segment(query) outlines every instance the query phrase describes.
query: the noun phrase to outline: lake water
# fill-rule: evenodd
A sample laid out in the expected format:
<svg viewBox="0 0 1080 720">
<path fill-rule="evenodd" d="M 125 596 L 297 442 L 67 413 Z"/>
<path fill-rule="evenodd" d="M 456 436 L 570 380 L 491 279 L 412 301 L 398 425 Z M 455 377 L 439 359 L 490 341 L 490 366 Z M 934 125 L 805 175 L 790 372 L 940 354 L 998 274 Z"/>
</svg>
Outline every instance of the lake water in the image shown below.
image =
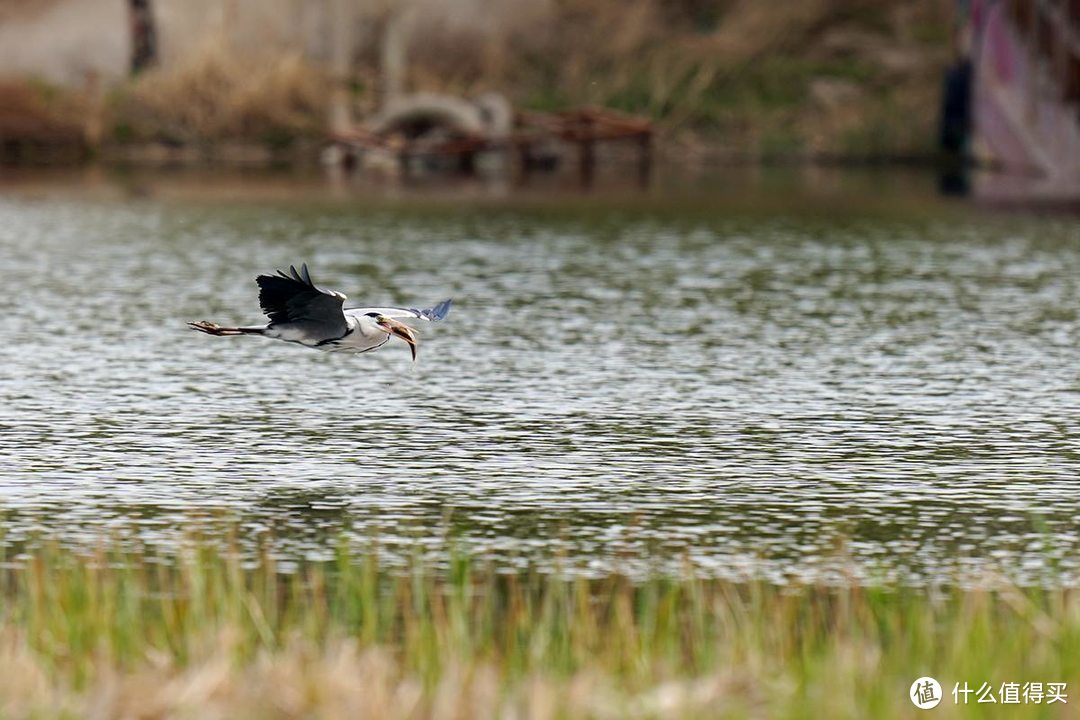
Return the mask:
<svg viewBox="0 0 1080 720">
<path fill-rule="evenodd" d="M 506 565 L 561 560 L 582 569 L 696 566 L 704 574 L 786 580 L 843 574 L 924 584 L 991 567 L 1021 582 L 1074 583 L 1080 578 L 1080 352 L 1076 309 L 1080 300 L 1080 227 L 1072 219 L 982 215 L 974 211 L 826 212 L 805 201 L 784 212 L 734 212 L 727 206 L 664 207 L 663 202 L 515 206 L 514 202 L 410 204 L 173 202 L 40 196 L 9 191 L 0 195 L 4 298 L 0 326 L 0 512 L 9 546 L 46 533 L 77 545 L 108 535 L 167 547 L 196 524 L 233 523 L 244 548 L 269 542 L 282 559 L 324 556 L 341 538 L 378 541 L 394 553 L 434 552 L 447 538 Z M 446 322 L 423 326 L 417 364 L 400 341 L 367 356 L 333 356 L 259 338 L 214 338 L 187 330 L 185 321 L 260 322 L 255 275 L 305 260 L 318 284 L 346 292 L 354 302 L 426 305 L 451 296 L 456 303 Z"/>
</svg>

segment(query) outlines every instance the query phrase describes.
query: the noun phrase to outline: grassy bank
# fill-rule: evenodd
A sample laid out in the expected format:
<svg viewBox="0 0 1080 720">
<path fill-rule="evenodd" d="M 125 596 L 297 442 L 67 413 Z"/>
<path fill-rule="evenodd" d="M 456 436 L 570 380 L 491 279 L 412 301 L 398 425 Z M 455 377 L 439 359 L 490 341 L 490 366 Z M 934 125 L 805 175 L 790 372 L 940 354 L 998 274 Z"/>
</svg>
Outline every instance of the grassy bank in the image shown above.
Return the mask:
<svg viewBox="0 0 1080 720">
<path fill-rule="evenodd" d="M 7 717 L 343 717 L 356 718 L 497 717 L 907 717 L 917 712 L 905 696 L 918 675 L 935 675 L 947 689 L 938 717 L 963 714 L 951 701 L 952 683 L 1055 682 L 1080 682 L 1080 594 L 1063 590 L 1023 590 L 1008 586 L 970 591 L 807 587 L 787 588 L 684 577 L 632 582 L 621 576 L 566 579 L 526 571 L 499 575 L 479 561 L 448 552 L 439 570 L 415 561 L 405 568 L 386 567 L 376 550 L 337 553 L 337 558 L 281 574 L 270 557 L 251 563 L 206 544 L 194 543 L 177 562 L 165 562 L 148 552 L 120 553 L 107 545 L 87 556 L 47 545 L 0 568 L 0 715 Z M 1073 705 L 1014 705 L 1010 717 L 1071 717 Z"/>
<path fill-rule="evenodd" d="M 557 4 L 547 23 L 509 35 L 495 51 L 456 53 L 458 84 L 513 88 L 513 99 L 522 106 L 546 109 L 593 103 L 647 116 L 658 122 L 670 143 L 729 155 L 762 159 L 821 158 L 851 159 L 925 157 L 934 152 L 941 75 L 948 58 L 952 18 L 947 4 L 929 0 L 802 0 L 780 6 L 753 0 L 680 1 L 642 0 L 581 0 Z M 417 71 L 441 66 L 432 55 L 420 54 Z"/>
<path fill-rule="evenodd" d="M 406 88 L 471 96 L 492 91 L 505 95 L 516 108 L 550 111 L 597 104 L 656 120 L 667 150 L 766 159 L 818 158 L 865 159 L 925 158 L 933 155 L 941 75 L 949 54 L 950 4 L 934 0 L 804 0 L 781 9 L 755 0 L 573 0 L 538 5 L 527 13 L 494 13 L 447 25 L 456 5 L 416 13 L 407 41 Z M 60 88 L 18 78 L 0 79 L 0 160 L 49 160 L 59 144 L 71 154 L 148 160 L 261 162 L 316 155 L 327 128 L 331 79 L 325 46 L 307 53 L 269 37 L 257 44 L 258 22 L 235 29 L 247 42 L 213 32 L 166 63 L 108 87 Z M 378 47 L 384 14 L 355 17 L 356 28 L 364 28 L 346 78 L 354 117 L 367 117 L 378 108 L 382 90 Z"/>
</svg>

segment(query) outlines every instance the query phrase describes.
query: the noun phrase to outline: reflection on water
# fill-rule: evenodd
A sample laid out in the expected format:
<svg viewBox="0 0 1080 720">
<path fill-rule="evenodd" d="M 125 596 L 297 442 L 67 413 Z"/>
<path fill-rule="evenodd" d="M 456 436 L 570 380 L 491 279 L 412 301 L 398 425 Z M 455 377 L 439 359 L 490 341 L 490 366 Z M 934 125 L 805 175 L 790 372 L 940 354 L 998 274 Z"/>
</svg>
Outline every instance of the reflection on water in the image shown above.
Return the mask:
<svg viewBox="0 0 1080 720">
<path fill-rule="evenodd" d="M 183 533 L 193 515 L 236 519 L 246 543 L 270 536 L 282 557 L 320 556 L 343 533 L 409 552 L 440 544 L 446 533 L 506 564 L 561 552 L 573 562 L 597 568 L 631 555 L 674 566 L 687 560 L 718 576 L 815 577 L 841 551 L 860 575 L 922 582 L 990 562 L 1021 581 L 1073 582 L 1078 578 L 1080 410 L 1076 332 L 1080 253 L 1076 228 L 1066 221 L 842 220 L 578 211 L 547 219 L 536 211 L 438 212 L 35 201 L 0 197 L 0 245 L 4 252 L 0 499 L 9 544 L 44 529 L 78 543 L 124 527 L 150 542 L 166 543 Z M 258 322 L 256 273 L 307 260 L 317 281 L 360 302 L 427 303 L 452 295 L 456 306 L 446 322 L 423 327 L 418 364 L 410 366 L 405 344 L 357 357 L 327 355 L 255 338 L 213 338 L 187 331 L 185 321 Z"/>
</svg>

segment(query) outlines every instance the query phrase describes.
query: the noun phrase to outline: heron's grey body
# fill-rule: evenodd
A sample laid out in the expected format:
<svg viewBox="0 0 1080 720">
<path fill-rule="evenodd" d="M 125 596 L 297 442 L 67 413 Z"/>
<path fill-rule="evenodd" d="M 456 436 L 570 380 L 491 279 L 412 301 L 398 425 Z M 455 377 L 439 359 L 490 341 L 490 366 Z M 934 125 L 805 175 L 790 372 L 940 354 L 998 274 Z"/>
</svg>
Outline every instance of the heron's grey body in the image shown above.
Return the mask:
<svg viewBox="0 0 1080 720">
<path fill-rule="evenodd" d="M 209 334 L 223 336 L 254 334 L 295 343 L 327 351 L 361 353 L 379 348 L 397 334 L 411 345 L 415 359 L 415 330 L 399 321 L 403 319 L 442 320 L 449 312 L 451 301 L 446 300 L 429 309 L 419 309 L 395 307 L 368 307 L 344 308 L 345 294 L 317 287 L 312 281 L 305 263 L 299 272 L 291 265 L 289 274 L 279 271 L 277 275 L 259 275 L 256 280 L 260 288 L 260 305 L 270 321 L 266 326 L 224 327 L 205 321 L 189 323 L 190 327 Z"/>
</svg>

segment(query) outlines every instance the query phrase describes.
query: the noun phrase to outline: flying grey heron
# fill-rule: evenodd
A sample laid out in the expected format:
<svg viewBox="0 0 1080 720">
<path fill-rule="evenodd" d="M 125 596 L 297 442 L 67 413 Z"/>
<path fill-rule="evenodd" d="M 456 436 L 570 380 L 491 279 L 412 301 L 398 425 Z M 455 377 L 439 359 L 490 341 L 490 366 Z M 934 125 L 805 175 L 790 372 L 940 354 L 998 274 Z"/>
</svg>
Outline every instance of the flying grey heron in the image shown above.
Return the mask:
<svg viewBox="0 0 1080 720">
<path fill-rule="evenodd" d="M 279 270 L 277 275 L 260 275 L 255 279 L 260 289 L 259 304 L 271 322 L 264 326 L 224 327 L 207 321 L 189 322 L 189 327 L 214 336 L 257 335 L 299 344 L 326 351 L 361 353 L 377 349 L 396 336 L 408 343 L 415 362 L 417 343 L 416 331 L 400 320 L 408 318 L 432 321 L 442 320 L 450 310 L 451 300 L 447 299 L 430 309 L 418 309 L 394 307 L 364 307 L 344 308 L 345 295 L 339 292 L 318 287 L 312 282 L 307 266 L 303 264 L 299 272 L 291 265 L 287 274 Z"/>
</svg>

